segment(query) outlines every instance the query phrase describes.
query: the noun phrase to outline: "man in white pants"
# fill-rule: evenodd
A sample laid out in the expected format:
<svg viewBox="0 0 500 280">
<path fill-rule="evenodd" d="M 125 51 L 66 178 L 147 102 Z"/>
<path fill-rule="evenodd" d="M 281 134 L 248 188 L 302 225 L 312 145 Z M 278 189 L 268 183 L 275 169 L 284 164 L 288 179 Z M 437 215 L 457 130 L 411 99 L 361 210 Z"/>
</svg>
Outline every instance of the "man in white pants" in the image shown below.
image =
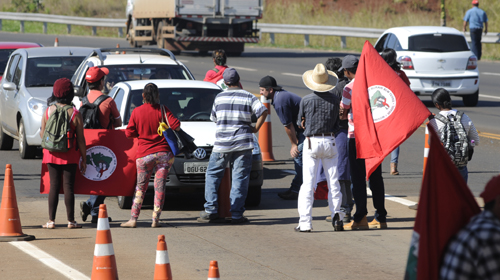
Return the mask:
<svg viewBox="0 0 500 280">
<path fill-rule="evenodd" d="M 339 107 L 340 101 L 338 97 L 329 91 L 335 87 L 338 79 L 336 75 L 332 72 L 327 70 L 323 64 L 317 64 L 314 70 L 309 70 L 303 74 L 303 83 L 314 92 L 302 98 L 299 108 L 298 125 L 304 128 L 304 135 L 305 137 L 303 149 L 303 183 L 300 189 L 298 197 L 298 211 L 300 216 L 299 224 L 294 230 L 298 232 L 310 232 L 312 229 L 312 207 L 314 200 L 314 188 L 316 185 L 319 166 L 322 164 L 329 190 L 328 202 L 332 217 L 332 224 L 335 231 L 339 231 L 343 230 L 343 220 L 345 213 L 341 212 L 340 207 L 342 200 L 341 188 L 338 179 L 337 165 L 338 159 L 338 153 L 335 141 L 335 134 L 339 129 Z"/>
</svg>

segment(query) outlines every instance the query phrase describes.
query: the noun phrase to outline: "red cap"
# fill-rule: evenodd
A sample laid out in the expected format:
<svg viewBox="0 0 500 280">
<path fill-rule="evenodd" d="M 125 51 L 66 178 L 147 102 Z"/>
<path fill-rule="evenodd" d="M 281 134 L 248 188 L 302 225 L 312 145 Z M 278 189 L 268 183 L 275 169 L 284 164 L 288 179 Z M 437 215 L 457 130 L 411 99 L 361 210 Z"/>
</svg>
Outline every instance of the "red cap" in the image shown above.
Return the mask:
<svg viewBox="0 0 500 280">
<path fill-rule="evenodd" d="M 109 70 L 106 68 L 104 67 L 100 68 L 95 66 L 90 68 L 87 71 L 85 78 L 89 83 L 93 83 L 98 81 L 103 77 L 108 74 L 109 74 Z"/>
<path fill-rule="evenodd" d="M 480 195 L 483 199 L 485 204 L 490 202 L 494 200 L 496 197 L 500 195 L 500 175 L 493 177 L 486 185 L 484 190 Z"/>
<path fill-rule="evenodd" d="M 55 97 L 60 98 L 67 96 L 70 93 L 74 91 L 74 89 L 73 85 L 69 79 L 65 78 L 61 78 L 57 80 L 56 80 L 53 86 L 53 93 Z"/>
<path fill-rule="evenodd" d="M 477 0 L 472 0 L 472 5 L 479 4 L 479 1 Z"/>
</svg>

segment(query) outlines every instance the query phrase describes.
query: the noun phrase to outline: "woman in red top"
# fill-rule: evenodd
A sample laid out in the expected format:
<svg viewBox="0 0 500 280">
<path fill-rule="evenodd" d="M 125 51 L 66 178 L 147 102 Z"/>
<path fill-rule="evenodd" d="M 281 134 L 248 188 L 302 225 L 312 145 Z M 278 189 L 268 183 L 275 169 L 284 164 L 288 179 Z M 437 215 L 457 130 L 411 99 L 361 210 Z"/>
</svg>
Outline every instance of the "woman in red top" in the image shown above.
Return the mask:
<svg viewBox="0 0 500 280">
<path fill-rule="evenodd" d="M 214 64 L 214 68 L 210 70 L 208 70 L 204 79 L 204 81 L 213 82 L 211 83 L 217 84 L 218 81 L 223 80 L 223 73 L 228 66 L 226 65 L 227 57 L 224 50 L 220 49 L 219 50 L 213 51 L 212 56 Z"/>
<path fill-rule="evenodd" d="M 174 161 L 174 156 L 165 138 L 157 133 L 159 123 L 162 119 L 162 114 L 158 88 L 154 83 L 148 83 L 145 87 L 142 95 L 144 104 L 134 109 L 126 130 L 126 136 L 129 138 L 138 138 L 138 144 L 136 156 L 137 176 L 137 182 L 136 191 L 131 212 L 131 219 L 127 222 L 121 224 L 121 227 L 130 227 L 135 228 L 145 194 L 147 190 L 150 176 L 155 172 L 154 190 L 155 188 L 154 208 L 151 227 L 160 227 L 159 219 L 162 209 L 164 203 L 166 179 L 170 169 Z M 180 131 L 180 122 L 165 106 L 168 122 L 173 130 Z"/>
<path fill-rule="evenodd" d="M 80 169 L 83 174 L 86 170 L 86 146 L 83 131 L 83 121 L 81 115 L 75 107 L 67 109 L 67 114 L 71 117 L 70 126 L 70 135 L 76 135 L 76 144 L 74 136 L 71 140 L 70 149 L 66 152 L 53 152 L 43 149 L 43 163 L 47 163 L 50 179 L 49 204 L 49 221 L 41 227 L 51 229 L 55 228 L 55 218 L 59 199 L 59 195 L 61 184 L 63 185 L 68 224 L 68 228 L 81 228 L 74 219 L 74 183 L 78 164 L 80 161 Z M 40 134 L 42 138 L 45 130 L 47 119 L 56 111 L 57 107 L 63 107 L 71 104 L 74 94 L 74 89 L 70 80 L 66 78 L 60 78 L 54 84 L 53 89 L 53 93 L 56 103 L 48 107 L 42 119 Z M 78 152 L 75 147 L 78 147 Z M 62 183 L 60 179 L 62 176 Z"/>
</svg>

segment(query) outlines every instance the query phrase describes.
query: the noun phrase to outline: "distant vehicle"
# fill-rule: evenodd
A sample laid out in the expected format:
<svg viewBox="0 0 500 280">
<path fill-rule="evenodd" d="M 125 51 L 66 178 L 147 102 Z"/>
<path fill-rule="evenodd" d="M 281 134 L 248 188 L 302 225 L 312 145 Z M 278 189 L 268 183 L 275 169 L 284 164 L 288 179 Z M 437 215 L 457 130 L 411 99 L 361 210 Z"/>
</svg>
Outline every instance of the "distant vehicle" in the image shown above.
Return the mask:
<svg viewBox="0 0 500 280">
<path fill-rule="evenodd" d="M 7 150 L 12 149 L 14 139 L 19 140 L 19 151 L 22 159 L 34 158 L 38 148 L 41 144 L 40 129 L 42 116 L 47 106 L 47 100 L 52 94 L 52 88 L 55 81 L 60 78 L 70 78 L 88 53 L 92 52 L 92 48 L 72 47 L 45 47 L 41 48 L 19 49 L 11 54 L 4 76 L 0 84 L 0 150 Z"/>
<path fill-rule="evenodd" d="M 95 66 L 108 68 L 110 72 L 105 79 L 105 84 L 104 93 L 108 93 L 111 88 L 117 83 L 123 81 L 139 80 L 158 79 L 169 79 L 194 80 L 194 77 L 187 67 L 181 62 L 177 60 L 174 54 L 167 50 L 148 48 L 104 48 L 102 49 L 93 49 L 91 53 L 83 60 L 81 64 L 75 72 L 71 80 L 75 88 L 75 97 L 74 104 L 79 108 L 81 98 L 87 95 L 89 90 L 85 75 L 88 69 Z"/>
<path fill-rule="evenodd" d="M 128 0 L 126 9 L 127 27 L 127 39 L 132 46 L 137 47 L 148 45 L 156 45 L 160 48 L 164 48 L 176 52 L 184 50 L 196 50 L 203 53 L 218 49 L 224 49 L 228 55 L 240 55 L 244 50 L 244 43 L 258 43 L 260 37 L 256 22 L 262 18 L 263 10 L 262 0 L 174 0 L 168 1 L 148 0 Z"/>
<path fill-rule="evenodd" d="M 183 154 L 177 155 L 168 176 L 166 188 L 167 193 L 185 193 L 189 192 L 203 194 L 205 186 L 205 175 L 209 160 L 215 141 L 216 124 L 209 119 L 215 96 L 223 90 L 213 83 L 198 81 L 168 80 L 146 80 L 142 81 L 134 81 L 122 82 L 115 85 L 109 94 L 114 98 L 123 120 L 123 130 L 128 125 L 132 111 L 143 103 L 142 93 L 146 83 L 153 82 L 158 86 L 160 94 L 160 103 L 166 105 L 181 122 L 181 128 L 193 137 L 198 148 L 193 154 Z M 263 182 L 263 169 L 262 158 L 257 138 L 254 133 L 254 144 L 252 168 L 246 206 L 256 206 L 260 204 L 261 196 L 261 189 Z M 132 197 L 118 196 L 118 206 L 123 209 L 132 207 Z M 153 189 L 154 175 L 150 180 L 147 196 L 153 196 Z"/>
<path fill-rule="evenodd" d="M 8 61 L 11 54 L 17 49 L 22 48 L 26 48 L 43 47 L 43 45 L 37 43 L 25 42 L 0 42 L 0 80 L 1 80 Z"/>
<path fill-rule="evenodd" d="M 445 88 L 452 95 L 461 96 L 465 106 L 477 106 L 479 94 L 479 72 L 477 68 L 477 58 L 471 51 L 464 35 L 455 28 L 434 26 L 409 26 L 392 28 L 385 31 L 375 44 L 375 49 L 380 53 L 386 48 L 391 48 L 396 51 L 403 70 L 411 82 L 410 88 L 418 95 L 431 95 L 436 88 Z"/>
</svg>

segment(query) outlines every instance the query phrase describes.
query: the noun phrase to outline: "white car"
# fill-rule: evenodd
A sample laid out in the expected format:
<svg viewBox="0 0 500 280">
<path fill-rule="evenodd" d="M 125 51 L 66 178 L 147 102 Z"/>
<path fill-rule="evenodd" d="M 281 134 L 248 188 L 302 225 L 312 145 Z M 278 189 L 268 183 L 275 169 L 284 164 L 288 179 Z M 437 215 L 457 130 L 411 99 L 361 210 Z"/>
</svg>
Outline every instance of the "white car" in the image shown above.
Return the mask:
<svg viewBox="0 0 500 280">
<path fill-rule="evenodd" d="M 477 57 L 472 53 L 464 35 L 455 28 L 434 26 L 407 26 L 387 29 L 376 42 L 375 49 L 380 53 L 386 48 L 391 48 L 396 51 L 403 70 L 411 82 L 410 88 L 418 95 L 430 95 L 438 88 L 445 88 L 451 95 L 461 96 L 466 106 L 477 106 L 479 94 L 479 72 L 477 68 Z"/>
<path fill-rule="evenodd" d="M 160 103 L 166 105 L 169 109 L 181 122 L 181 128 L 195 139 L 195 144 L 199 147 L 191 154 L 181 154 L 177 155 L 168 176 L 166 187 L 166 193 L 196 193 L 203 194 L 205 186 L 205 175 L 211 153 L 215 140 L 216 124 L 210 120 L 211 112 L 215 96 L 223 91 L 220 87 L 212 83 L 200 81 L 172 80 L 143 80 L 137 81 L 120 82 L 113 87 L 109 94 L 115 100 L 123 121 L 123 130 L 127 127 L 133 110 L 143 104 L 142 92 L 147 83 L 153 82 L 158 86 L 160 95 Z M 253 157 L 246 206 L 256 206 L 260 204 L 261 196 L 261 189 L 263 182 L 263 169 L 262 158 L 257 138 L 254 133 L 254 142 Z M 123 209 L 132 207 L 132 197 L 119 196 L 118 200 L 119 207 Z M 154 176 L 151 176 L 149 190 L 146 194 L 147 198 L 152 196 Z"/>
</svg>

